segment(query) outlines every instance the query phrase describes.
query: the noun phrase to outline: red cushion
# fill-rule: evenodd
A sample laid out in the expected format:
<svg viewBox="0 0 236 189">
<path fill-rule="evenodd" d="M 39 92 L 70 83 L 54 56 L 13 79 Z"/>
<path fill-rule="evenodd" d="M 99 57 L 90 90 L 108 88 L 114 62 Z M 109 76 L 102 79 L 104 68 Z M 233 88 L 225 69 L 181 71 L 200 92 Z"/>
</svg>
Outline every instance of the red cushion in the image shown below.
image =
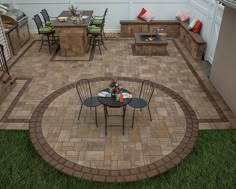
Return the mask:
<svg viewBox="0 0 236 189">
<path fill-rule="evenodd" d="M 194 33 L 199 33 L 201 30 L 202 26 L 202 22 L 199 20 L 198 20 L 192 30 Z"/>
<path fill-rule="evenodd" d="M 142 19 L 142 16 L 148 11 L 146 9 L 142 8 L 142 9 L 138 16 L 137 17 L 137 18 Z"/>
</svg>

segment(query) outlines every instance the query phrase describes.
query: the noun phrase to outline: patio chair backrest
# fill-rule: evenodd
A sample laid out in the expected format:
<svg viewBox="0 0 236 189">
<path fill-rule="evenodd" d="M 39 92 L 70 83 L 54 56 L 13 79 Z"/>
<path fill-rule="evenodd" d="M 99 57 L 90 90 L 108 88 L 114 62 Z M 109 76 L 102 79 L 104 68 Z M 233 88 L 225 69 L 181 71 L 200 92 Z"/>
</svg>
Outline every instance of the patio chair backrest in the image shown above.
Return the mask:
<svg viewBox="0 0 236 189">
<path fill-rule="evenodd" d="M 108 8 L 106 8 L 104 14 L 104 16 L 105 18 L 108 11 Z"/>
<path fill-rule="evenodd" d="M 101 33 L 104 29 L 105 23 L 105 17 L 103 17 L 101 25 Z"/>
<path fill-rule="evenodd" d="M 78 81 L 76 85 L 76 89 L 80 98 L 82 104 L 83 104 L 85 100 L 92 97 L 92 94 L 89 80 L 87 79 L 82 79 Z"/>
<path fill-rule="evenodd" d="M 50 18 L 48 13 L 46 9 L 42 9 L 42 11 L 40 13 L 42 14 L 45 24 L 50 21 Z"/>
<path fill-rule="evenodd" d="M 142 83 L 142 84 L 139 97 L 140 98 L 144 99 L 147 103 L 148 104 L 149 104 L 153 94 L 154 90 L 154 86 L 152 82 L 148 80 L 144 80 Z"/>
<path fill-rule="evenodd" d="M 105 20 L 108 10 L 108 8 L 106 8 L 103 16 L 104 19 L 103 28 L 105 24 Z"/>
<path fill-rule="evenodd" d="M 41 28 L 43 27 L 43 25 L 42 21 L 39 15 L 38 14 L 34 15 L 33 21 L 34 20 L 35 21 L 38 31 L 38 32 L 40 35 L 39 28 Z"/>
</svg>

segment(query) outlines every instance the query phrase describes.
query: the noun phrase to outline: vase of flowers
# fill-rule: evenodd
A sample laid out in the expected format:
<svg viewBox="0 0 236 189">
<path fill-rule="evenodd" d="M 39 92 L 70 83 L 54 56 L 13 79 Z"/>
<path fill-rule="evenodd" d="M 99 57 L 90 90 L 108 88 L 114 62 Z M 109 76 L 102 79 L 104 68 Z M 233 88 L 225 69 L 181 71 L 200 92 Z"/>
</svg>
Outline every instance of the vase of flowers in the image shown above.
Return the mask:
<svg viewBox="0 0 236 189">
<path fill-rule="evenodd" d="M 111 83 L 109 85 L 109 89 L 112 97 L 115 97 L 117 93 L 118 95 L 119 91 L 120 93 L 121 87 L 117 79 L 112 79 Z"/>
<path fill-rule="evenodd" d="M 75 5 L 70 5 L 69 8 L 70 15 L 73 17 L 75 17 L 78 9 L 78 7 L 73 6 Z"/>
</svg>

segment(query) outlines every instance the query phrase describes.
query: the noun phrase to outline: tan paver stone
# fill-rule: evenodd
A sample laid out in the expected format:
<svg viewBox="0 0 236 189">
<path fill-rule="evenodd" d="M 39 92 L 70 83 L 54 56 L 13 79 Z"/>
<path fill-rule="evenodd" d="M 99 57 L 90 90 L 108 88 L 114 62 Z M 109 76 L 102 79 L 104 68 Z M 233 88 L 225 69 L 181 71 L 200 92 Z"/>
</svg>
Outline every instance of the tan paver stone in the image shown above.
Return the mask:
<svg viewBox="0 0 236 189">
<path fill-rule="evenodd" d="M 160 147 L 156 146 L 148 146 L 144 145 L 143 148 L 143 154 L 146 155 L 161 155 L 162 153 L 162 151 Z"/>
<path fill-rule="evenodd" d="M 126 168 L 131 166 L 130 163 L 130 161 L 118 161 L 118 166 L 117 164 L 119 170 L 120 169 L 126 169 Z"/>
<path fill-rule="evenodd" d="M 86 151 L 85 159 L 89 161 L 92 160 L 104 160 L 105 159 L 104 154 L 104 152 L 102 151 Z"/>
<path fill-rule="evenodd" d="M 209 123 L 200 123 L 199 125 L 199 129 L 204 130 L 211 130 L 212 129 Z"/>
</svg>

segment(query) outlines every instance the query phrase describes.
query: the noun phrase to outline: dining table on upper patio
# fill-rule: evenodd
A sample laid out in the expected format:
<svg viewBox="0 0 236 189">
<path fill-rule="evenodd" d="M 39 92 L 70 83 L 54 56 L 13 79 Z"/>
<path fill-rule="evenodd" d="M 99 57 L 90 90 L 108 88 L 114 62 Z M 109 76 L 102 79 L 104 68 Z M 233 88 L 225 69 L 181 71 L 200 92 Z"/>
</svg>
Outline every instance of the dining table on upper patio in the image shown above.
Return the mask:
<svg viewBox="0 0 236 189">
<path fill-rule="evenodd" d="M 60 49 L 60 55 L 63 56 L 69 57 L 76 56 L 82 56 L 87 52 L 88 44 L 87 28 L 88 28 L 93 12 L 92 10 L 80 10 L 82 19 L 79 20 L 78 18 L 74 17 L 70 17 L 70 12 L 68 11 L 64 11 L 53 21 L 52 25 L 56 33 L 59 37 Z M 60 19 L 63 18 L 65 19 Z"/>
</svg>

